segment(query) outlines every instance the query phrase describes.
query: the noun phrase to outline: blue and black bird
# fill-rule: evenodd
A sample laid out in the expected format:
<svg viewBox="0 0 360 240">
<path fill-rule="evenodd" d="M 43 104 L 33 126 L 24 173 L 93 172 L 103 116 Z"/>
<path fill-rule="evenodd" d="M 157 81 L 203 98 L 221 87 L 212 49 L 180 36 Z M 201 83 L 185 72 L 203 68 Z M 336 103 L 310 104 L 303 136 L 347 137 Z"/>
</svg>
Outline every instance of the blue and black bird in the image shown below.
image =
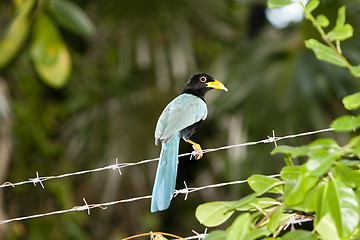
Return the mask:
<svg viewBox="0 0 360 240">
<path fill-rule="evenodd" d="M 162 148 L 159 161 L 152 193 L 151 212 L 161 211 L 167 209 L 174 193 L 177 175 L 178 157 L 179 143 L 181 138 L 185 141 L 191 144 L 196 153 L 195 159 L 200 159 L 203 155 L 200 145 L 194 142 L 189 139 L 196 131 L 202 121 L 206 119 L 207 115 L 207 107 L 204 96 L 210 89 L 219 89 L 228 91 L 226 87 L 219 81 L 204 73 L 200 73 L 192 76 L 186 85 L 182 93 L 167 105 L 160 116 L 157 123 L 155 133 L 155 145 L 160 141 L 162 144 Z"/>
</svg>

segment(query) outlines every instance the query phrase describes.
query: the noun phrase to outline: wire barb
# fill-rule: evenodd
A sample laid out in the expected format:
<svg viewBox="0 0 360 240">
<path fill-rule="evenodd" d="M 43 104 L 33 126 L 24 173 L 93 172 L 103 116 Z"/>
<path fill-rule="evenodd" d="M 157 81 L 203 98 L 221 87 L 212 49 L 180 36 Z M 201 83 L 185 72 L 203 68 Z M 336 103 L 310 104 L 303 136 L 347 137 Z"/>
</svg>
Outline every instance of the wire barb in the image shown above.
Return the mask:
<svg viewBox="0 0 360 240">
<path fill-rule="evenodd" d="M 38 171 L 36 171 L 36 178 L 29 178 L 29 182 L 30 180 L 34 185 L 35 187 L 37 183 L 40 183 L 41 186 L 44 190 L 44 186 L 42 182 L 42 181 L 39 176 Z M 11 185 L 14 186 L 14 185 L 15 184 Z"/>
</svg>

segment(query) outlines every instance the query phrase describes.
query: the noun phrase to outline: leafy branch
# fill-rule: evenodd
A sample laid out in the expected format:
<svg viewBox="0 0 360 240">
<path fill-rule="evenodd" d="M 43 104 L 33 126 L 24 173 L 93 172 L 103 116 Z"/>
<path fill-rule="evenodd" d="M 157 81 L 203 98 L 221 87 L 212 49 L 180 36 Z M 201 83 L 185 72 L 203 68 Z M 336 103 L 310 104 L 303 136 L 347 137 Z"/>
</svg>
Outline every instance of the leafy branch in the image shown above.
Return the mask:
<svg viewBox="0 0 360 240">
<path fill-rule="evenodd" d="M 326 16 L 322 14 L 317 15 L 319 16 L 314 17 L 312 13 L 320 4 L 320 0 L 310 0 L 305 6 L 302 0 L 296 0 L 295 2 L 301 5 L 304 10 L 304 15 L 306 19 L 310 21 L 317 30 L 326 44 L 321 43 L 315 39 L 310 39 L 305 41 L 305 46 L 308 48 L 313 50 L 317 58 L 324 61 L 331 63 L 335 65 L 343 67 L 347 67 L 352 75 L 356 77 L 360 77 L 360 65 L 354 66 L 350 63 L 342 53 L 341 46 L 341 42 L 352 37 L 353 35 L 353 28 L 349 23 L 345 23 L 346 19 L 346 7 L 344 6 L 338 9 L 338 13 L 335 26 L 333 29 L 326 33 L 324 29 L 329 26 L 330 22 Z M 268 6 L 272 8 L 284 7 L 290 4 L 295 3 L 291 0 L 268 0 Z"/>
<path fill-rule="evenodd" d="M 208 202 L 197 207 L 196 216 L 200 223 L 208 227 L 218 226 L 226 221 L 234 214 L 239 214 L 226 230 L 214 230 L 208 235 L 207 240 L 244 239 L 248 240 L 257 239 L 279 239 L 283 240 L 302 239 L 360 239 L 360 136 L 353 136 L 345 146 L 339 146 L 335 140 L 329 138 L 317 140 L 307 145 L 294 147 L 285 145 L 276 147 L 271 154 L 280 153 L 284 155 L 286 166 L 281 171 L 281 180 L 259 175 L 249 176 L 248 183 L 254 193 L 236 201 Z M 339 8 L 335 27 L 326 33 L 324 29 L 330 24 L 328 18 L 322 14 L 315 17 L 311 14 L 320 4 L 320 0 L 311 0 L 305 5 L 300 1 L 296 1 L 303 6 L 306 19 L 310 20 L 320 34 L 326 45 L 314 39 L 305 40 L 306 47 L 313 50 L 318 59 L 343 67 L 347 67 L 355 77 L 360 77 L 360 66 L 352 66 L 342 53 L 341 42 L 353 36 L 353 27 L 345 22 L 346 7 Z M 346 132 L 353 132 L 360 127 L 360 115 L 355 116 L 347 115 L 335 119 L 330 126 L 337 131 Z M 294 222 L 311 221 L 313 225 L 313 231 L 301 230 L 294 230 L 284 234 L 283 230 L 287 227 L 289 221 Z M 360 92 L 343 98 L 344 107 L 348 110 L 357 110 L 360 106 Z M 293 0 L 268 0 L 269 7 L 280 7 L 292 4 Z M 291 158 L 306 158 L 305 164 L 293 166 Z"/>
<path fill-rule="evenodd" d="M 197 207 L 196 216 L 200 223 L 208 227 L 215 227 L 225 222 L 234 214 L 239 214 L 228 229 L 210 232 L 207 239 L 230 239 L 245 239 L 250 240 L 259 238 L 289 240 L 294 239 L 356 239 L 360 237 L 360 161 L 360 136 L 354 136 L 348 143 L 341 147 L 331 138 L 319 139 L 307 145 L 297 147 L 284 145 L 276 147 L 271 154 L 283 153 L 286 157 L 295 158 L 304 157 L 308 160 L 302 165 L 282 167 L 280 180 L 261 175 L 254 175 L 248 178 L 248 183 L 254 193 L 236 201 L 208 202 Z M 331 125 L 336 131 L 352 131 L 360 128 L 360 115 L 341 117 L 333 121 Z M 299 230 L 291 231 L 278 238 L 289 222 L 298 222 L 309 221 L 313 222 L 313 231 Z M 357 110 L 360 106 L 360 92 L 344 98 L 344 107 L 350 110 Z"/>
</svg>

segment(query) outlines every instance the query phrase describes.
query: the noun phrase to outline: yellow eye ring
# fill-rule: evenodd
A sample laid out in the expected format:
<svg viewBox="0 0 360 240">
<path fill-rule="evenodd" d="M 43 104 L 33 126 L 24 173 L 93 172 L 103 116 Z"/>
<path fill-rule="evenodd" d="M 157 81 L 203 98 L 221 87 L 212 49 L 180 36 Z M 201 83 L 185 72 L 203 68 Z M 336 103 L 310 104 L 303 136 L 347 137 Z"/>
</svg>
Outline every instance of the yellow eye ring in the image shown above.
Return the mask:
<svg viewBox="0 0 360 240">
<path fill-rule="evenodd" d="M 205 82 L 207 80 L 206 77 L 202 76 L 201 78 L 200 76 L 200 81 L 203 82 Z"/>
</svg>

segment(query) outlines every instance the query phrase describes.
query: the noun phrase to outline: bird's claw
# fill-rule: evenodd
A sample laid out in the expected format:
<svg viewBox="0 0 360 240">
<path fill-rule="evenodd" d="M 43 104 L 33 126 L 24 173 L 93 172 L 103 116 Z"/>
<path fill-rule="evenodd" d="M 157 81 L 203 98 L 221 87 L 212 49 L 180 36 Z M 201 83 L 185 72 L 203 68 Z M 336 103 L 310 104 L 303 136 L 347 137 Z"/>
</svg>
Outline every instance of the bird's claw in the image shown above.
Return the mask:
<svg viewBox="0 0 360 240">
<path fill-rule="evenodd" d="M 200 145 L 195 143 L 195 144 L 192 145 L 192 146 L 194 150 L 192 153 L 192 155 L 196 158 L 194 159 L 198 160 L 203 156 L 203 152 Z"/>
</svg>

